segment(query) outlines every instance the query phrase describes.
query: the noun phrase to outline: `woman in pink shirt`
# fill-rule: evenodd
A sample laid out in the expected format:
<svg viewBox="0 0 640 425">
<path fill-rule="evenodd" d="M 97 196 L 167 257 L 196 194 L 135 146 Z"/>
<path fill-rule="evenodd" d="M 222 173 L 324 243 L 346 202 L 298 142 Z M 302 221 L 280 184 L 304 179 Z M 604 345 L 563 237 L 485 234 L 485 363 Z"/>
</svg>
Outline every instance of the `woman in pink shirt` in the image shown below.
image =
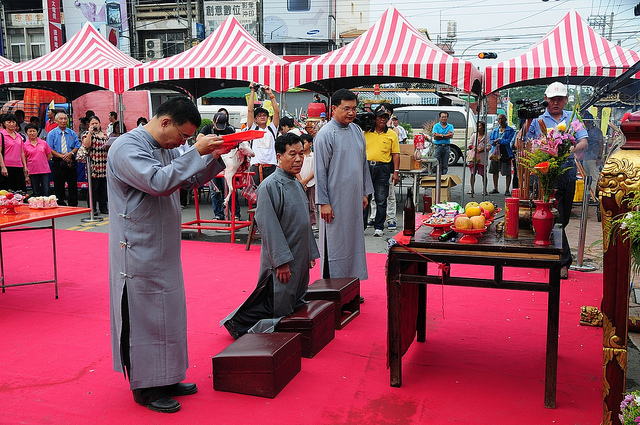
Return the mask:
<svg viewBox="0 0 640 425">
<path fill-rule="evenodd" d="M 3 158 L 7 173 L 4 179 L 3 189 L 7 189 L 15 191 L 19 190 L 26 191 L 26 180 L 28 177 L 28 170 L 23 147 L 24 143 L 24 139 L 17 131 L 16 116 L 13 114 L 6 114 L 3 118 L 4 129 L 0 130 L 4 144 L 4 151 Z"/>
<path fill-rule="evenodd" d="M 50 171 L 49 161 L 52 156 L 51 149 L 47 142 L 37 137 L 39 128 L 33 124 L 28 124 L 25 129 L 28 139 L 24 145 L 24 149 L 31 185 L 34 196 L 48 196 L 50 187 L 49 178 Z"/>
</svg>

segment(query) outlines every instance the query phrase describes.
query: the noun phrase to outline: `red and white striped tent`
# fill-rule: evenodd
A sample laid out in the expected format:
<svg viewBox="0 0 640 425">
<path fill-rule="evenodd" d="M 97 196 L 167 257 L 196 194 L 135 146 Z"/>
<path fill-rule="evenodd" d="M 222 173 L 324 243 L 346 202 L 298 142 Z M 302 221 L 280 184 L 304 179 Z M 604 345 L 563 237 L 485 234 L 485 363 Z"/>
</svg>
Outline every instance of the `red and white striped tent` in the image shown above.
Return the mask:
<svg viewBox="0 0 640 425">
<path fill-rule="evenodd" d="M 80 31 L 59 48 L 39 58 L 15 64 L 0 70 L 0 86 L 28 87 L 50 90 L 60 94 L 72 100 L 89 92 L 100 89 L 105 89 L 121 94 L 124 90 L 122 82 L 122 75 L 124 67 L 131 67 L 141 63 L 125 54 L 109 42 L 95 29 L 91 23 L 87 22 L 83 26 Z"/>
<path fill-rule="evenodd" d="M 414 27 L 393 7 L 389 7 L 373 26 L 351 43 L 337 50 L 315 57 L 292 63 L 285 67 L 283 88 L 302 87 L 325 93 L 330 93 L 340 88 L 350 88 L 367 84 L 415 81 L 444 83 L 466 91 L 480 93 L 481 89 L 482 74 L 469 62 L 451 56 L 436 46 Z"/>
<path fill-rule="evenodd" d="M 1 69 L 14 65 L 15 63 L 6 58 L 2 56 L 0 56 L 0 69 Z"/>
<path fill-rule="evenodd" d="M 617 77 L 640 59 L 637 53 L 614 44 L 596 33 L 580 16 L 576 11 L 572 10 L 546 35 L 527 52 L 517 57 L 486 68 L 485 73 L 485 93 L 490 93 L 497 90 L 520 85 L 531 84 L 534 79 L 536 84 L 545 84 L 558 80 L 570 84 L 600 86 L 607 80 Z"/>
<path fill-rule="evenodd" d="M 276 91 L 281 91 L 282 69 L 287 62 L 269 51 L 250 35 L 234 17 L 229 17 L 210 35 L 200 44 L 180 54 L 148 63 L 129 69 L 125 75 L 126 88 L 147 88 L 153 86 L 165 86 L 182 88 L 198 98 L 212 91 L 224 88 L 248 85 L 252 81 L 269 86 Z"/>
</svg>

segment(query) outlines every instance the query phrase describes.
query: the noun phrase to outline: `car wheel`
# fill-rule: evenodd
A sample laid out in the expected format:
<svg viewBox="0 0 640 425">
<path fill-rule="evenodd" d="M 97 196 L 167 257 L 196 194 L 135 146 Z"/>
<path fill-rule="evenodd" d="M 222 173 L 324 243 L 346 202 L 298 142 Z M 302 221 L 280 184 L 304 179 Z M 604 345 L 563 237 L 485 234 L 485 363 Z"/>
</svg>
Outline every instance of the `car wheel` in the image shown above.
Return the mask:
<svg viewBox="0 0 640 425">
<path fill-rule="evenodd" d="M 461 154 L 457 149 L 452 146 L 450 148 L 450 152 L 448 164 L 449 166 L 456 165 L 458 162 L 460 158 Z"/>
</svg>

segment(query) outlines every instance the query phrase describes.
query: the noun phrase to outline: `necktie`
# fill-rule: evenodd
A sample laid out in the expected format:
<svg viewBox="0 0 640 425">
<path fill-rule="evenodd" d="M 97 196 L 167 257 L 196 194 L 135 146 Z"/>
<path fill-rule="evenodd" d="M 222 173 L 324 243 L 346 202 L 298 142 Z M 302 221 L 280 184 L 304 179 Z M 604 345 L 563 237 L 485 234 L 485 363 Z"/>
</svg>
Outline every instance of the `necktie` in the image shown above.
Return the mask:
<svg viewBox="0 0 640 425">
<path fill-rule="evenodd" d="M 61 152 L 62 154 L 66 154 L 67 152 L 67 146 L 65 134 L 66 133 L 62 132 L 61 141 Z"/>
</svg>

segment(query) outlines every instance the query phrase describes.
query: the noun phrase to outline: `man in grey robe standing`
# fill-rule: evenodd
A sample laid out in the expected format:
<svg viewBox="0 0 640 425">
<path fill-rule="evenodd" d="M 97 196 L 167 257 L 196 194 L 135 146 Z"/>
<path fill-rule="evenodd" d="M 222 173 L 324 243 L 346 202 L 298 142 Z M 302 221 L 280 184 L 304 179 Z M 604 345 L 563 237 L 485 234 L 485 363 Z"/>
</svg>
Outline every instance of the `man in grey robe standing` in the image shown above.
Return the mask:
<svg viewBox="0 0 640 425">
<path fill-rule="evenodd" d="M 320 256 L 312 230 L 308 210 L 308 201 L 305 191 L 295 176 L 300 173 L 304 159 L 304 151 L 302 139 L 294 133 L 288 133 L 277 138 L 275 147 L 279 168 L 262 182 L 258 188 L 255 218 L 262 240 L 260 271 L 257 287 L 241 306 L 219 323 L 225 326 L 235 340 L 246 333 L 271 333 L 281 319 L 292 314 L 296 308 L 303 305 L 309 282 L 309 269 L 315 265 L 315 260 Z"/>
<path fill-rule="evenodd" d="M 176 97 L 162 104 L 148 124 L 136 128 L 118 138 L 108 152 L 107 173 L 109 204 L 109 250 L 111 333 L 114 370 L 128 374 L 134 401 L 154 411 L 169 413 L 178 411 L 181 405 L 171 397 L 193 394 L 197 391 L 197 385 L 181 383 L 185 378 L 188 365 L 187 346 L 186 301 L 180 253 L 181 245 L 181 211 L 178 189 L 192 189 L 203 185 L 224 168 L 220 155 L 228 152 L 229 147 L 223 147 L 221 137 L 212 135 L 199 139 L 192 148 L 181 156 L 177 148 L 192 136 L 201 121 L 200 114 L 192 101 L 185 97 Z"/>
<path fill-rule="evenodd" d="M 349 90 L 339 89 L 331 97 L 333 119 L 320 129 L 316 136 L 314 145 L 316 186 L 316 202 L 320 207 L 320 219 L 319 235 L 322 272 L 323 278 L 357 277 L 362 280 L 368 279 L 364 233 L 362 225 L 363 210 L 368 204 L 367 198 L 373 191 L 369 168 L 366 158 L 366 144 L 362 129 L 353 122 L 356 116 L 357 96 Z"/>
</svg>

